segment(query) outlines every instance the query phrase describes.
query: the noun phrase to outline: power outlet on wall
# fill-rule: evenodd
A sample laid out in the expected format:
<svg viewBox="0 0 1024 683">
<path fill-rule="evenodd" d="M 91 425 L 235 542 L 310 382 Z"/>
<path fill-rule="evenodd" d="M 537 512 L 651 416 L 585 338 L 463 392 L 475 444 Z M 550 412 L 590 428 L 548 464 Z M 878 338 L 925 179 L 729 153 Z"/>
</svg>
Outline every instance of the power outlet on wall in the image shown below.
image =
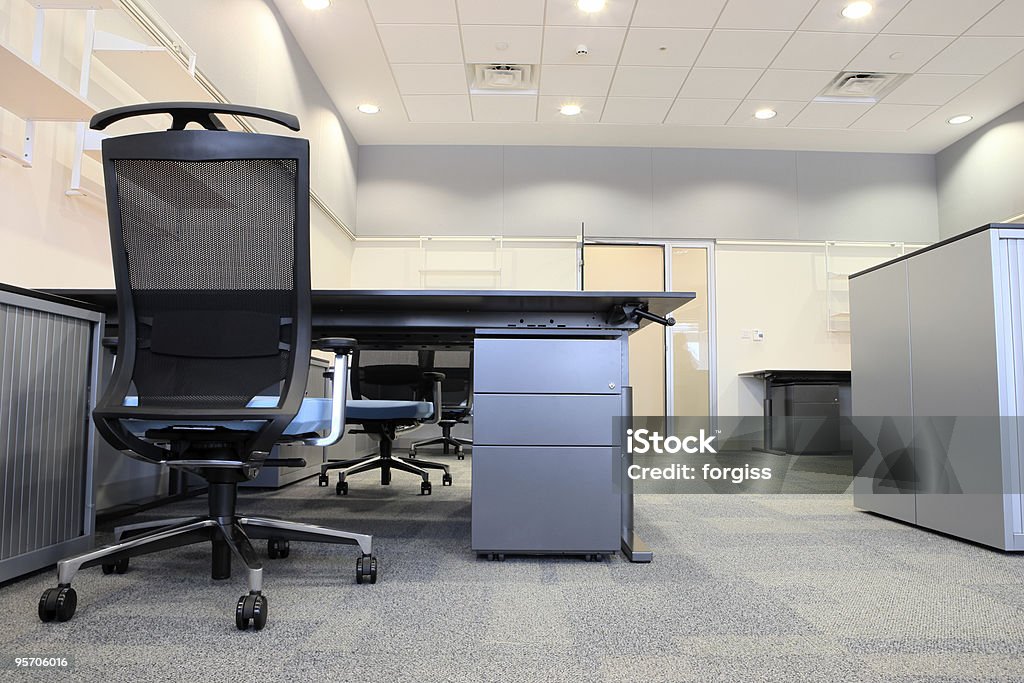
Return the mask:
<svg viewBox="0 0 1024 683">
<path fill-rule="evenodd" d="M 759 329 L 740 329 L 740 341 L 747 341 L 760 342 L 764 341 L 765 335 L 764 331 Z"/>
</svg>

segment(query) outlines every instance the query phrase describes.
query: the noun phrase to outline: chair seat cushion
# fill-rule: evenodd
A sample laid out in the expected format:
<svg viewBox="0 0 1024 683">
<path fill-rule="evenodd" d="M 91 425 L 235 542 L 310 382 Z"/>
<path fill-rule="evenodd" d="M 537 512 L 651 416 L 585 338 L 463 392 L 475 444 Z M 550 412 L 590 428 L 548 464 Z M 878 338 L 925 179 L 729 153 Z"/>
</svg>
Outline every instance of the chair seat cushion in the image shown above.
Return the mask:
<svg viewBox="0 0 1024 683">
<path fill-rule="evenodd" d="M 346 402 L 346 421 L 406 419 L 421 420 L 430 418 L 433 413 L 432 403 L 414 401 L 350 400 Z M 304 398 L 298 413 L 285 430 L 286 436 L 328 431 L 331 423 L 332 400 L 328 398 Z M 256 431 L 262 427 L 263 421 L 236 421 L 126 420 L 128 429 L 139 436 L 150 430 L 187 426 L 196 428 L 221 427 L 236 431 Z M 265 408 L 277 406 L 278 396 L 256 396 L 247 403 L 248 408 Z M 128 396 L 124 402 L 124 406 L 138 406 L 137 396 Z"/>
</svg>

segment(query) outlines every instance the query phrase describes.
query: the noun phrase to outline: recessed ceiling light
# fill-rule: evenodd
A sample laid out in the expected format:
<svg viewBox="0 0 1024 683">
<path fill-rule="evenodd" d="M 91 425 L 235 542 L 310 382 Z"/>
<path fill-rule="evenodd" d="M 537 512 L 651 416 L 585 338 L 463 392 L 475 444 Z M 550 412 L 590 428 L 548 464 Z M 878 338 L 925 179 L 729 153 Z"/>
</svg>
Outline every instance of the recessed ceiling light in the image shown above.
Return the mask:
<svg viewBox="0 0 1024 683">
<path fill-rule="evenodd" d="M 768 120 L 773 118 L 777 116 L 777 112 L 773 109 L 769 108 L 766 108 L 758 110 L 754 113 L 754 117 L 759 120 Z"/>
<path fill-rule="evenodd" d="M 304 4 L 306 8 L 316 11 L 325 9 L 330 6 L 332 0 L 303 0 L 303 4 Z"/>
<path fill-rule="evenodd" d="M 865 17 L 871 13 L 873 8 L 870 2 L 862 1 L 857 1 L 846 5 L 842 11 L 842 15 L 849 19 L 860 19 Z"/>
<path fill-rule="evenodd" d="M 560 113 L 565 116 L 576 116 L 580 114 L 582 110 L 581 106 L 577 104 L 565 104 L 560 107 Z"/>
<path fill-rule="evenodd" d="M 380 112 L 380 107 L 375 104 L 365 103 L 367 104 L 362 104 L 357 107 L 358 111 L 364 114 L 376 114 Z"/>
<path fill-rule="evenodd" d="M 606 3 L 605 0 L 577 0 L 577 7 L 582 11 L 588 13 L 593 13 L 598 12 L 604 9 Z"/>
<path fill-rule="evenodd" d="M 947 122 L 952 125 L 958 125 L 966 123 L 972 120 L 974 116 L 968 115 L 957 115 L 947 120 Z"/>
</svg>

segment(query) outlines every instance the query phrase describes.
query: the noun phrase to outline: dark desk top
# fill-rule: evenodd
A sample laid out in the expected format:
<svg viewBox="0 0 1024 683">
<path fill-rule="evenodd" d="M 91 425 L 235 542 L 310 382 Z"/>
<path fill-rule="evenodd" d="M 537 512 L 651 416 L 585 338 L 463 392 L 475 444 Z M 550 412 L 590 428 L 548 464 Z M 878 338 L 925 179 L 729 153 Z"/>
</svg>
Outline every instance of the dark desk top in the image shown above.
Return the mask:
<svg viewBox="0 0 1024 683">
<path fill-rule="evenodd" d="M 765 369 L 749 372 L 739 373 L 739 377 L 746 377 L 775 380 L 782 382 L 789 381 L 809 381 L 813 382 L 826 380 L 850 382 L 851 377 L 851 370 L 823 369 Z"/>
<path fill-rule="evenodd" d="M 615 305 L 636 302 L 647 303 L 650 312 L 660 316 L 666 316 L 697 296 L 692 292 L 601 292 L 505 290 L 313 290 L 313 314 L 328 314 L 346 312 L 432 311 L 443 312 L 548 312 L 579 313 L 610 310 Z M 114 290 L 85 289 L 47 289 L 48 294 L 93 304 L 109 312 L 117 310 Z"/>
<path fill-rule="evenodd" d="M 518 328 L 527 333 L 545 330 L 550 333 L 559 329 L 628 333 L 652 323 L 646 320 L 612 320 L 616 307 L 626 304 L 646 304 L 650 313 L 664 317 L 697 297 L 693 292 L 606 292 L 473 290 L 313 290 L 312 323 L 315 334 L 322 336 L 352 336 L 365 343 L 381 346 L 470 345 L 477 330 Z M 113 290 L 69 290 L 49 290 L 51 294 L 96 305 L 106 312 L 108 323 L 116 323 L 116 297 Z"/>
</svg>

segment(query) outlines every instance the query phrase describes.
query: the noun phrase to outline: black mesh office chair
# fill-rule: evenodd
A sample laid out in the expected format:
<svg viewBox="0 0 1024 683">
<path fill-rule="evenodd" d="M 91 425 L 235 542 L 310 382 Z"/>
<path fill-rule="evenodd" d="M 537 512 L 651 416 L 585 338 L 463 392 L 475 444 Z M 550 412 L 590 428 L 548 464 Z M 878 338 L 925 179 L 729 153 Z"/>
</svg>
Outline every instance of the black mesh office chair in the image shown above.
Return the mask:
<svg viewBox="0 0 1024 683">
<path fill-rule="evenodd" d="M 392 452 L 394 440 L 399 432 L 427 424 L 437 424 L 441 417 L 443 401 L 442 384 L 445 375 L 424 370 L 417 351 L 393 350 L 356 350 L 353 355 L 351 378 L 351 393 L 355 400 L 348 401 L 346 412 L 349 421 L 363 425 L 363 431 L 379 441 L 380 453 L 357 459 L 325 463 L 321 468 L 320 487 L 329 485 L 328 470 L 340 469 L 336 492 L 339 496 L 348 494 L 346 476 L 379 468 L 382 485 L 390 485 L 392 468 L 421 476 L 421 494 L 430 496 L 432 488 L 427 469 L 443 469 L 442 485 L 449 486 L 454 481 L 446 464 L 394 457 Z"/>
<path fill-rule="evenodd" d="M 443 401 L 441 418 L 438 424 L 442 430 L 442 436 L 413 443 L 409 451 L 410 458 L 415 458 L 419 448 L 437 445 L 442 445 L 443 454 L 449 454 L 452 445 L 459 460 L 464 459 L 464 446 L 471 446 L 473 440 L 452 436 L 452 429 L 458 424 L 467 423 L 472 413 L 472 373 L 472 350 L 464 351 L 425 351 L 426 368 L 446 376 L 442 383 Z"/>
<path fill-rule="evenodd" d="M 124 573 L 131 557 L 202 542 L 212 543 L 212 578 L 230 578 L 232 556 L 247 568 L 248 591 L 236 604 L 236 627 L 262 629 L 267 619 L 267 599 L 262 593 L 262 564 L 249 539 L 267 539 L 270 558 L 287 557 L 290 540 L 360 545 L 357 582 L 375 582 L 377 569 L 370 536 L 275 519 L 237 515 L 237 484 L 255 477 L 262 466 L 305 463 L 267 460 L 275 443 L 299 441 L 320 446 L 335 442 L 344 432 L 344 390 L 353 340 L 322 340 L 315 347 L 335 352 L 333 399 L 304 399 L 312 343 L 309 243 L 309 146 L 305 139 L 224 131 L 216 112 L 261 118 L 298 130 L 295 116 L 247 107 L 201 103 L 170 103 L 125 107 L 98 114 L 90 123 L 95 130 L 130 116 L 169 112 L 173 118 L 171 130 L 104 139 L 103 160 L 118 308 L 119 337 L 114 372 L 92 416 L 104 439 L 130 456 L 194 473 L 208 482 L 208 516 L 139 524 L 116 530 L 114 544 L 58 562 L 58 587 L 46 590 L 38 604 L 42 621 L 71 619 L 78 600 L 70 581 L 80 568 L 102 565 L 104 573 Z M 200 123 L 206 130 L 184 130 L 189 122 Z"/>
</svg>

